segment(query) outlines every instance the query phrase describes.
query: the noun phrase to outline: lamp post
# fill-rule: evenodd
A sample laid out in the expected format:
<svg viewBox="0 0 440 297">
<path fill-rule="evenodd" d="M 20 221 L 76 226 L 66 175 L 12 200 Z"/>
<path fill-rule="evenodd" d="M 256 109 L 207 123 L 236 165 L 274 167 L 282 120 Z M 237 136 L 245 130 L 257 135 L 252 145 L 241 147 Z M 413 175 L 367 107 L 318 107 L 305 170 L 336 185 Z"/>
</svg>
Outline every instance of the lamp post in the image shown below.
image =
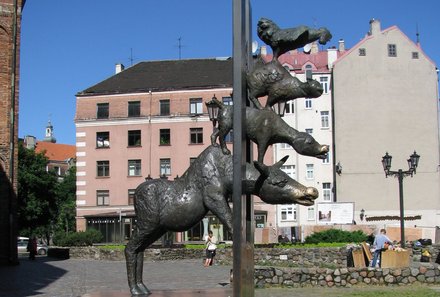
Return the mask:
<svg viewBox="0 0 440 297">
<path fill-rule="evenodd" d="M 400 212 L 400 218 L 401 240 L 401 247 L 405 247 L 404 221 L 404 214 L 403 191 L 403 178 L 407 176 L 413 176 L 416 172 L 416 168 L 417 168 L 420 156 L 414 150 L 414 152 L 407 161 L 408 162 L 409 170 L 405 171 L 401 169 L 397 171 L 391 171 L 391 166 L 392 156 L 387 153 L 382 158 L 382 163 L 385 173 L 386 177 L 390 176 L 394 176 L 398 178 L 399 184 L 399 190 Z"/>
<path fill-rule="evenodd" d="M 219 110 L 218 101 L 215 95 L 215 93 L 211 100 L 205 103 L 207 107 L 208 111 L 209 118 L 213 123 L 213 127 L 215 127 L 217 121 L 218 115 Z"/>
<path fill-rule="evenodd" d="M 283 117 L 285 113 L 286 106 L 286 102 L 284 101 L 280 101 L 273 105 L 272 107 L 273 111 L 279 115 L 281 117 Z"/>
</svg>

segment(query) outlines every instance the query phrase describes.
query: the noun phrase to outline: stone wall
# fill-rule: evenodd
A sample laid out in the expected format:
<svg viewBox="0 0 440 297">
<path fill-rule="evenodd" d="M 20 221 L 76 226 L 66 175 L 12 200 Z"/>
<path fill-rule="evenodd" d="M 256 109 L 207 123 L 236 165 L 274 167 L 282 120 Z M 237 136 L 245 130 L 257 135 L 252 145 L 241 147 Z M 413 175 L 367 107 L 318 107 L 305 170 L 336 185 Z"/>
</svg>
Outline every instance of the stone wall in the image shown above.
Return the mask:
<svg viewBox="0 0 440 297">
<path fill-rule="evenodd" d="M 414 284 L 440 284 L 440 270 L 438 265 L 429 264 L 425 264 L 418 267 L 398 268 L 375 268 L 339 268 L 335 269 L 315 268 L 310 268 L 256 267 L 255 272 L 255 283 L 257 287 L 270 287 L 274 286 L 291 287 L 320 286 L 318 287 L 349 287 L 357 285 L 391 285 Z"/>
<path fill-rule="evenodd" d="M 289 287 L 317 286 L 324 287 L 348 287 L 360 285 L 440 284 L 440 266 L 434 263 L 440 247 L 436 245 L 427 248 L 433 256 L 429 263 L 420 263 L 420 249 L 411 252 L 411 266 L 406 268 L 359 268 L 347 267 L 347 249 L 345 248 L 260 248 L 255 248 L 255 283 L 257 287 L 268 287 L 272 286 Z M 188 259 L 199 259 L 203 261 L 205 254 L 204 249 L 166 248 L 149 248 L 144 253 L 144 261 L 154 261 Z M 113 250 L 94 247 L 72 247 L 70 251 L 70 257 L 100 260 L 125 260 L 123 250 Z M 232 265 L 232 248 L 217 249 L 215 261 L 218 265 Z"/>
</svg>

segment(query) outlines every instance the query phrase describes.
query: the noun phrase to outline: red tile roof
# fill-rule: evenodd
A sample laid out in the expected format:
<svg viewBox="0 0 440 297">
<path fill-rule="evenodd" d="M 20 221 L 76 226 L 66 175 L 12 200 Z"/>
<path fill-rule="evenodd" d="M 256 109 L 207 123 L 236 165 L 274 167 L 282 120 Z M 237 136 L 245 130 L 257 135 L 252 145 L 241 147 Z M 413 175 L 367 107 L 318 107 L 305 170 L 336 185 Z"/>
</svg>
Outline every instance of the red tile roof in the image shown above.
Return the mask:
<svg viewBox="0 0 440 297">
<path fill-rule="evenodd" d="M 76 148 L 74 145 L 60 144 L 47 142 L 37 141 L 35 151 L 38 153 L 45 151 L 45 156 L 50 159 L 48 160 L 55 161 L 64 161 L 70 158 L 75 158 L 76 156 Z"/>
</svg>

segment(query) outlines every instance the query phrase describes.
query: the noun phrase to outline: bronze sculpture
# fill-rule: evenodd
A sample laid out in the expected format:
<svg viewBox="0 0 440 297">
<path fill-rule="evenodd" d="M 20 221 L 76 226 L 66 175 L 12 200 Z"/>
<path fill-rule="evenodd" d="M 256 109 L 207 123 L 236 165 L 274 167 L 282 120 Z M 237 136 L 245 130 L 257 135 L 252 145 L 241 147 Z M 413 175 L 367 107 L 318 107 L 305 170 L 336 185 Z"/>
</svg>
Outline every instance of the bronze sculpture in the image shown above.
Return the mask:
<svg viewBox="0 0 440 297">
<path fill-rule="evenodd" d="M 320 144 L 309 134 L 304 132 L 300 132 L 290 126 L 286 123 L 275 113 L 271 110 L 264 109 L 262 110 L 248 107 L 246 110 L 246 124 L 245 131 L 248 138 L 257 144 L 258 152 L 258 161 L 262 163 L 266 151 L 269 146 L 276 143 L 285 143 L 291 145 L 299 154 L 316 157 L 320 159 L 325 159 L 329 150 L 329 146 Z M 232 119 L 233 111 L 232 106 L 225 105 L 216 99 L 211 100 L 219 107 L 218 120 L 218 128 L 211 136 L 211 145 L 217 146 L 216 140 L 218 137 L 223 153 L 230 154 L 228 149 L 224 140 L 225 136 L 232 130 Z"/>
<path fill-rule="evenodd" d="M 232 192 L 233 167 L 232 156 L 223 154 L 219 147 L 210 146 L 198 156 L 185 173 L 175 181 L 161 179 L 147 180 L 136 189 L 135 196 L 135 209 L 137 217 L 137 231 L 132 237 L 125 248 L 128 282 L 132 295 L 147 295 L 151 293 L 142 281 L 143 265 L 143 251 L 168 231 L 186 231 L 201 220 L 209 210 L 232 232 L 232 214 L 228 202 Z M 246 165 L 246 177 L 244 181 L 244 193 L 258 195 L 265 202 L 271 204 L 292 204 L 313 205 L 313 201 L 319 196 L 316 188 L 304 186 L 291 178 L 279 168 L 286 162 L 287 157 L 272 166 L 267 166 L 258 162 Z"/>
<path fill-rule="evenodd" d="M 271 167 L 263 164 L 264 155 L 269 145 L 277 143 L 288 143 L 300 154 L 324 159 L 330 148 L 326 145 L 321 145 L 309 134 L 295 130 L 284 122 L 270 107 L 280 101 L 286 101 L 304 97 L 316 98 L 322 94 L 322 88 L 318 81 L 310 80 L 304 83 L 293 77 L 279 64 L 278 57 L 283 53 L 317 40 L 324 45 L 332 36 L 326 28 L 316 30 L 305 26 L 289 29 L 281 29 L 270 20 L 262 18 L 258 24 L 258 36 L 272 48 L 274 55 L 271 62 L 259 64 L 247 76 L 249 98 L 257 108 L 247 107 L 246 112 L 246 136 L 258 145 L 258 160 L 251 164 L 247 162 L 243 184 L 243 194 L 251 194 L 259 196 L 261 200 L 269 204 L 298 204 L 310 206 L 319 195 L 316 188 L 304 186 L 291 178 L 280 169 L 288 157 L 285 157 Z M 232 215 L 229 203 L 233 188 L 233 159 L 223 139 L 233 127 L 232 108 L 216 101 L 220 111 L 218 119 L 219 127 L 211 136 L 212 145 L 202 152 L 181 177 L 172 181 L 165 179 L 148 180 L 137 187 L 135 194 L 135 208 L 137 219 L 137 231 L 129 241 L 125 249 L 128 283 L 132 295 L 147 295 L 151 293 L 142 281 L 143 267 L 143 251 L 168 231 L 186 231 L 200 221 L 210 211 L 232 232 Z M 264 110 L 257 98 L 268 95 L 268 100 Z M 220 147 L 215 141 L 219 137 Z"/>
</svg>

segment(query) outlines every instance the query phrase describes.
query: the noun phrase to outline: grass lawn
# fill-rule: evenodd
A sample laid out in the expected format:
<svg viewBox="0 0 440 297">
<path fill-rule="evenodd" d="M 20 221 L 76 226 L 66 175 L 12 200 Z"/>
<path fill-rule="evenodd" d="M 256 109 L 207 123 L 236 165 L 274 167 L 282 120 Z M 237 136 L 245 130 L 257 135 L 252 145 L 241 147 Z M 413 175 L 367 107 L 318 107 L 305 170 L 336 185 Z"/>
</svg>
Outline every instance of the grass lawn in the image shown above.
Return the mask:
<svg viewBox="0 0 440 297">
<path fill-rule="evenodd" d="M 314 297 L 397 297 L 440 297 L 440 287 L 432 287 L 416 285 L 412 285 L 410 286 L 404 286 L 400 287 L 394 286 L 384 287 L 372 286 L 374 287 L 367 286 L 363 286 L 348 288 L 323 288 L 319 287 L 315 288 L 291 288 L 291 295 L 289 291 L 289 296 Z M 265 294 L 263 296 L 279 297 L 286 296 L 286 289 L 271 288 L 269 289 L 256 289 L 256 296 L 262 295 L 266 290 L 269 295 Z"/>
</svg>

